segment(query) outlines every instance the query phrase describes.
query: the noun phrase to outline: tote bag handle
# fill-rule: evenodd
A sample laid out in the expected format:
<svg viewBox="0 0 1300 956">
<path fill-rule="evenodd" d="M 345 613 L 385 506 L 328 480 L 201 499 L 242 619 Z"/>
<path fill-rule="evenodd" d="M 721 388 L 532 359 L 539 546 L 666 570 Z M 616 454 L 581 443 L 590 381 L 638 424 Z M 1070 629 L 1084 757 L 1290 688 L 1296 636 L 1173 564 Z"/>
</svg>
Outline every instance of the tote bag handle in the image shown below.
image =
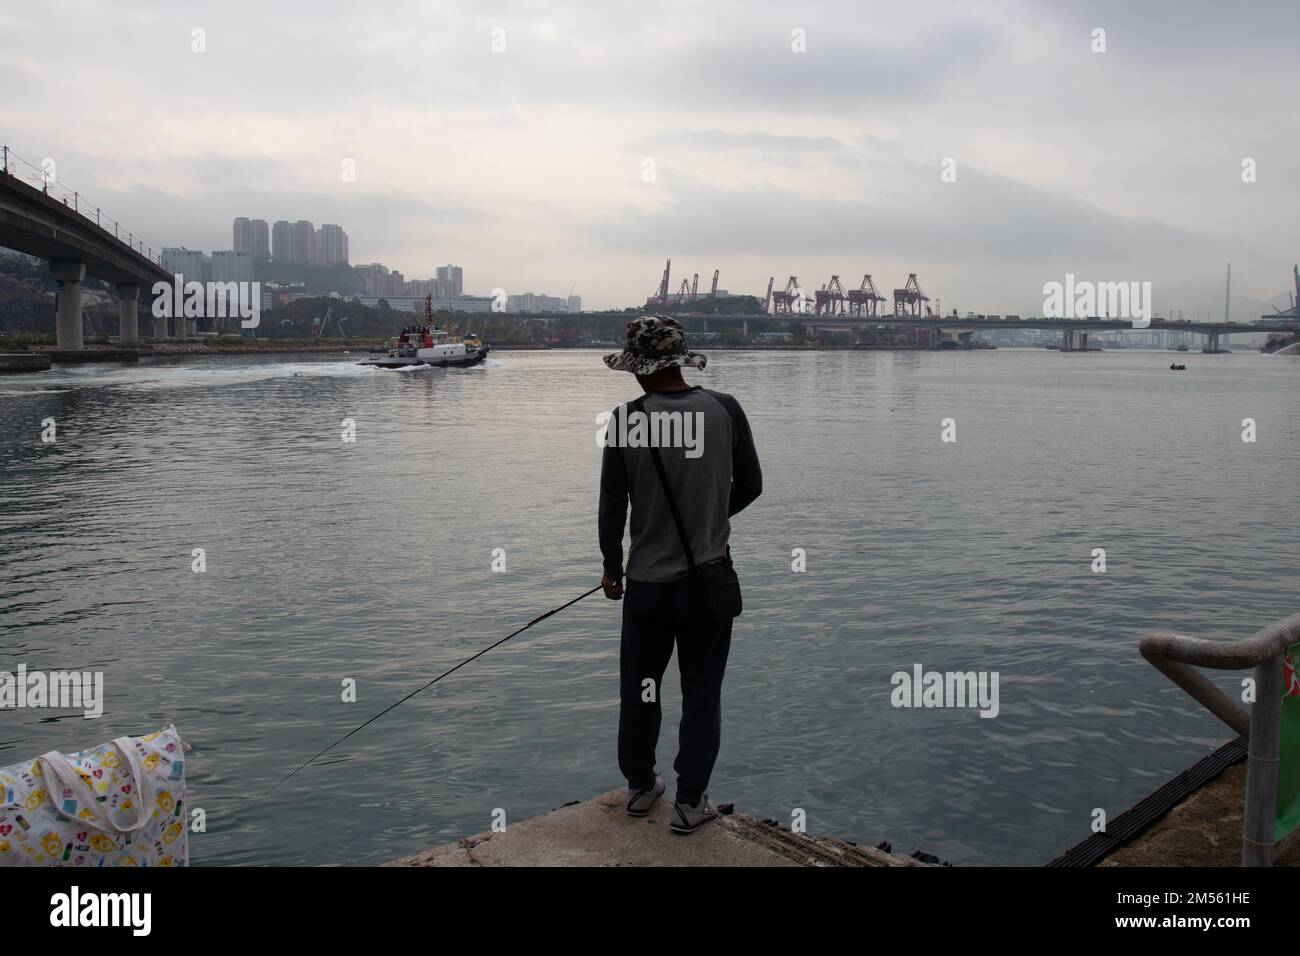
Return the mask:
<svg viewBox="0 0 1300 956">
<path fill-rule="evenodd" d="M 54 782 L 72 790 L 79 800 L 93 815 L 93 819 L 86 820 L 68 813 L 62 807 L 61 794 L 54 793 L 54 787 L 50 787 L 49 798 L 57 813 L 79 824 L 85 824 L 104 833 L 129 835 L 142 829 L 149 820 L 151 797 L 149 779 L 142 762 L 129 737 L 118 737 L 111 742 L 125 758 L 134 778 L 134 787 L 137 792 L 137 818 L 133 824 L 123 827 L 114 823 L 70 760 L 59 751 L 51 751 L 37 759 L 45 765 Z"/>
</svg>

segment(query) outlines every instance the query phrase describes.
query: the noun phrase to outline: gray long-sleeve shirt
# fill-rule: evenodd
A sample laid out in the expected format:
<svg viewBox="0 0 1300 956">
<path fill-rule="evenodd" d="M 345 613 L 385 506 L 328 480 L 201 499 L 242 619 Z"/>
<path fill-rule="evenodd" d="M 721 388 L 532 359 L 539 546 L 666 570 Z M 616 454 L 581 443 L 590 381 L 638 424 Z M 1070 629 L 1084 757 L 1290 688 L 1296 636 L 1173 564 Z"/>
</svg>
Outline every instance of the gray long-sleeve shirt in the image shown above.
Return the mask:
<svg viewBox="0 0 1300 956">
<path fill-rule="evenodd" d="M 732 396 L 696 386 L 685 390 L 651 393 L 644 397 L 644 410 L 658 424 L 658 436 L 674 435 L 681 441 L 659 442 L 660 455 L 686 529 L 697 564 L 723 556 L 729 542 L 730 518 L 762 494 L 762 476 L 748 421 L 739 403 Z M 648 447 L 625 447 L 636 442 L 630 404 L 614 409 L 607 425 L 602 464 L 598 526 L 604 573 L 614 579 L 623 574 L 623 537 L 629 498 L 631 502 L 631 541 L 626 570 L 629 580 L 666 583 L 687 575 L 688 563 Z"/>
</svg>

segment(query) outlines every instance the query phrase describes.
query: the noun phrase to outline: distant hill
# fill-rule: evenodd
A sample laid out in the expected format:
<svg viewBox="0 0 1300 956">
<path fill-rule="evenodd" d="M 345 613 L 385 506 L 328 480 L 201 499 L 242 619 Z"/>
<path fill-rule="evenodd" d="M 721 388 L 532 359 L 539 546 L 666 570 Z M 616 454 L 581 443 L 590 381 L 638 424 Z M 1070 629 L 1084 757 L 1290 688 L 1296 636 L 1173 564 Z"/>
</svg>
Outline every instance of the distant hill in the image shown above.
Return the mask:
<svg viewBox="0 0 1300 956">
<path fill-rule="evenodd" d="M 54 280 L 50 276 L 48 264 L 44 260 L 0 249 L 0 332 L 20 332 L 53 333 L 55 328 Z M 116 334 L 119 317 L 115 290 L 99 280 L 88 278 L 83 284 L 83 310 L 87 334 Z"/>
</svg>

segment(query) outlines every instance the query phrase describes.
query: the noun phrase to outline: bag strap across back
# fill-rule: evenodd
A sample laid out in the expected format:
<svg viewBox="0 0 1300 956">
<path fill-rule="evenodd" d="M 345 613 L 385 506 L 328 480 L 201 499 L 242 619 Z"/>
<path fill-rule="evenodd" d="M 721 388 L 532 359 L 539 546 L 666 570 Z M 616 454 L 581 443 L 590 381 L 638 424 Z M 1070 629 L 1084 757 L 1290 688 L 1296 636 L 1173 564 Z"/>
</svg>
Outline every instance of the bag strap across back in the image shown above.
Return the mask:
<svg viewBox="0 0 1300 956">
<path fill-rule="evenodd" d="M 652 442 L 648 442 L 648 448 L 666 498 L 690 569 L 695 570 L 696 563 L 679 509 L 665 470 L 659 450 Z M 630 407 L 645 414 L 645 396 L 634 402 Z"/>
</svg>

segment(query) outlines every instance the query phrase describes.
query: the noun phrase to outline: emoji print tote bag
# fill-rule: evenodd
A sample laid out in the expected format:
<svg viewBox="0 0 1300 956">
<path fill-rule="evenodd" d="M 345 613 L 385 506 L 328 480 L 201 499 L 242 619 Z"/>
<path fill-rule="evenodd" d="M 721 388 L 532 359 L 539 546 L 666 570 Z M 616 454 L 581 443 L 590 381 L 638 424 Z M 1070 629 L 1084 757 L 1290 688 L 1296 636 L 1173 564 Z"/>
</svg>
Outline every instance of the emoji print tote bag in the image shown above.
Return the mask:
<svg viewBox="0 0 1300 956">
<path fill-rule="evenodd" d="M 0 866 L 179 866 L 188 865 L 188 835 L 185 817 L 184 745 L 174 725 L 144 737 L 120 737 L 96 748 L 66 755 L 53 750 L 33 760 L 0 768 Z"/>
</svg>

